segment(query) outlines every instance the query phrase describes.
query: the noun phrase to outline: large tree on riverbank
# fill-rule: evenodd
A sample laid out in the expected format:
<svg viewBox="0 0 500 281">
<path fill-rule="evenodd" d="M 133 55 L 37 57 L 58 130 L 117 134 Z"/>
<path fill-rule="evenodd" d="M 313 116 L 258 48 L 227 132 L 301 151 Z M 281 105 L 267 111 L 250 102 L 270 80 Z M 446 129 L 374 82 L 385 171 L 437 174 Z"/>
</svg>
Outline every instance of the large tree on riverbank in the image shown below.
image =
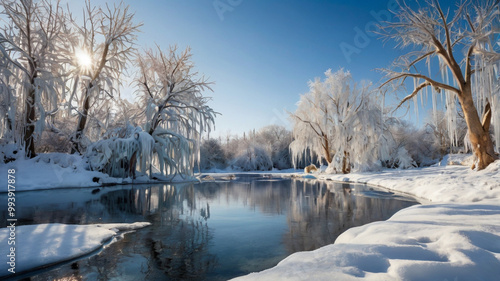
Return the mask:
<svg viewBox="0 0 500 281">
<path fill-rule="evenodd" d="M 375 99 L 375 95 L 367 83 L 360 85 L 354 82 L 350 73 L 340 70 L 334 73 L 329 69 L 323 82 L 319 78 L 309 82 L 310 91 L 301 96 L 297 109 L 291 116 L 293 123 L 293 141 L 290 145 L 294 164 L 307 153 L 321 157 L 327 163 L 333 172 L 349 173 L 352 167 L 356 170 L 364 170 L 380 163 L 378 160 L 387 158 L 389 153 L 387 151 L 389 138 L 385 137 L 383 114 Z"/>
<path fill-rule="evenodd" d="M 116 5 L 99 8 L 91 5 L 90 1 L 87 1 L 84 11 L 83 25 L 78 25 L 75 20 L 70 19 L 77 31 L 66 37 L 72 46 L 69 56 L 77 56 L 74 74 L 74 90 L 81 86 L 81 95 L 76 94 L 76 91 L 68 97 L 70 105 L 74 99 L 79 103 L 77 111 L 78 119 L 76 128 L 71 140 L 73 145 L 72 152 L 83 152 L 82 140 L 91 110 L 104 102 L 109 98 L 114 98 L 123 71 L 135 52 L 134 44 L 138 30 L 141 25 L 134 22 L 134 13 L 129 12 L 129 7 L 122 3 Z"/>
<path fill-rule="evenodd" d="M 134 81 L 137 87 L 140 107 L 145 110 L 140 121 L 144 126 L 144 130 L 154 138 L 155 142 L 156 161 L 159 165 L 160 171 L 167 174 L 179 173 L 184 174 L 191 174 L 196 157 L 199 163 L 199 148 L 202 133 L 210 131 L 215 122 L 216 113 L 207 103 L 211 98 L 203 95 L 204 90 L 211 90 L 210 86 L 212 82 L 208 81 L 203 75 L 199 75 L 192 60 L 191 49 L 187 48 L 180 53 L 175 45 L 166 50 L 162 50 L 158 45 L 156 49 L 146 50 L 137 57 L 136 64 L 138 71 Z"/>
<path fill-rule="evenodd" d="M 20 0 L 21 1 L 0 0 L 1 13 L 5 16 L 6 25 L 0 28 L 0 56 L 2 56 L 0 70 L 0 79 L 2 99 L 5 103 L 3 108 L 8 108 L 7 127 L 13 139 L 17 141 L 16 135 L 21 135 L 20 141 L 23 143 L 26 156 L 30 158 L 35 157 L 35 138 L 40 135 L 43 130 L 46 116 L 57 109 L 57 100 L 56 87 L 60 86 L 61 61 L 62 39 L 60 35 L 65 23 L 63 13 L 58 1 L 54 4 L 48 1 Z M 16 111 L 20 113 L 16 119 Z"/>
<path fill-rule="evenodd" d="M 446 96 L 448 116 L 453 117 L 457 110 L 456 106 L 457 98 L 467 124 L 469 138 L 473 151 L 476 160 L 472 168 L 483 169 L 498 158 L 490 134 L 490 126 L 492 122 L 492 115 L 499 116 L 497 111 L 500 107 L 500 95 L 494 65 L 499 64 L 500 58 L 497 43 L 491 40 L 499 35 L 499 29 L 494 29 L 500 18 L 499 0 L 473 1 L 465 1 L 457 6 L 452 18 L 449 11 L 443 10 L 438 0 L 427 0 L 425 6 L 415 5 L 409 5 L 403 1 L 399 3 L 399 10 L 395 12 L 397 19 L 381 27 L 385 37 L 396 41 L 402 49 L 411 46 L 416 50 L 407 53 L 394 63 L 400 70 L 386 70 L 389 76 L 385 84 L 395 81 L 403 81 L 407 78 L 414 78 L 414 91 L 404 98 L 400 105 L 418 95 L 430 87 L 433 95 L 443 92 Z M 431 75 L 432 63 L 439 63 L 441 77 L 437 78 Z M 426 71 L 416 68 L 419 64 L 425 62 L 427 66 Z M 500 124 L 494 124 L 498 137 Z M 450 123 L 457 118 L 448 118 Z M 453 123 L 448 126 L 453 129 Z M 464 54 L 459 52 L 464 49 Z M 461 57 L 465 58 L 460 62 Z"/>
</svg>

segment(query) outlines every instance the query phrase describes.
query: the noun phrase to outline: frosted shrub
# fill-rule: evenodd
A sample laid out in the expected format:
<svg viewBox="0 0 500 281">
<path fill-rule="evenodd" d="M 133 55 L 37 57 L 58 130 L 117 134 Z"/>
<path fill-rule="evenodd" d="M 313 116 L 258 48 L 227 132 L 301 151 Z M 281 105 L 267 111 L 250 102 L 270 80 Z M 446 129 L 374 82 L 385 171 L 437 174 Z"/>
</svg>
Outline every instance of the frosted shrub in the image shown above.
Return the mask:
<svg viewBox="0 0 500 281">
<path fill-rule="evenodd" d="M 23 148 L 14 143 L 4 143 L 0 138 L 0 163 L 8 163 L 24 157 L 24 153 Z"/>
<path fill-rule="evenodd" d="M 250 144 L 247 148 L 242 150 L 238 156 L 234 159 L 231 166 L 235 169 L 246 171 L 256 171 L 254 170 L 263 171 L 267 171 L 272 169 L 273 165 L 270 157 L 267 152 L 263 148 L 259 146 L 254 144 Z"/>
<path fill-rule="evenodd" d="M 273 151 L 272 157 L 273 167 L 277 169 L 287 169 L 292 167 L 290 153 L 288 146 L 278 151 Z"/>
<path fill-rule="evenodd" d="M 431 128 L 427 127 L 418 130 L 410 123 L 394 118 L 388 118 L 385 123 L 386 129 L 389 133 L 391 139 L 389 140 L 391 149 L 388 152 L 389 154 L 382 163 L 384 167 L 391 168 L 409 168 L 419 166 L 424 166 L 433 164 L 439 161 L 440 156 L 439 152 L 439 148 L 436 144 L 435 135 Z"/>
<path fill-rule="evenodd" d="M 99 141 L 90 145 L 87 150 L 85 156 L 88 160 L 89 166 L 91 170 L 103 172 L 114 177 L 128 177 L 132 175 L 136 168 L 134 164 L 138 163 L 141 172 L 146 172 L 151 161 L 154 144 L 154 139 L 148 134 L 137 127 L 133 134 L 124 138 L 113 137 Z"/>
<path fill-rule="evenodd" d="M 214 168 L 221 169 L 225 168 L 227 163 L 225 157 L 224 152 L 219 142 L 215 139 L 209 139 L 203 141 L 200 149 L 200 158 L 199 167 L 201 171 L 209 170 Z"/>
<path fill-rule="evenodd" d="M 404 147 L 400 147 L 397 151 L 396 158 L 398 167 L 404 169 L 412 168 L 417 166 L 415 162 Z"/>
</svg>

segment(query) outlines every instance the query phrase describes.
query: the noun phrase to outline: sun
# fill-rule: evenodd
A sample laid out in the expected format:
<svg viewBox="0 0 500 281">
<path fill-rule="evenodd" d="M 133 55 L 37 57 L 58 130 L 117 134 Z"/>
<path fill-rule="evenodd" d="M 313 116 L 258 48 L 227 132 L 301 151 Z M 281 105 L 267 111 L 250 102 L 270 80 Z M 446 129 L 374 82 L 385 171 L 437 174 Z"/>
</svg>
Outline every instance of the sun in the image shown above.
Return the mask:
<svg viewBox="0 0 500 281">
<path fill-rule="evenodd" d="M 90 68 L 92 64 L 92 59 L 90 55 L 86 51 L 82 50 L 78 50 L 75 54 L 77 61 L 80 67 L 81 67 L 84 69 L 90 69 Z"/>
</svg>

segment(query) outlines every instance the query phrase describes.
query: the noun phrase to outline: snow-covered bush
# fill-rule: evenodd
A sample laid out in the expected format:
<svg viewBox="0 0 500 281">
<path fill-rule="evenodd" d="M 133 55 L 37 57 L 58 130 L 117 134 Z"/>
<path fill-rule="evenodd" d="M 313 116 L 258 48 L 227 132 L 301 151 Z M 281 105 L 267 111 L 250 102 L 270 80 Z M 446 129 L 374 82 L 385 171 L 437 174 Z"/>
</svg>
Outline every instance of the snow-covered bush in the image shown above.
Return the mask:
<svg viewBox="0 0 500 281">
<path fill-rule="evenodd" d="M 417 129 L 411 124 L 405 121 L 400 120 L 396 118 L 387 118 L 385 122 L 386 130 L 387 131 L 386 135 L 390 138 L 389 143 L 389 155 L 382 163 L 383 166 L 389 168 L 408 168 L 420 166 L 427 166 L 436 163 L 441 157 L 434 133 L 428 126 L 421 129 Z"/>
<path fill-rule="evenodd" d="M 225 157 L 224 152 L 221 145 L 219 141 L 215 139 L 209 139 L 203 141 L 200 148 L 200 158 L 199 167 L 201 171 L 209 170 L 214 168 L 219 169 L 224 169 L 227 165 L 227 161 Z"/>
<path fill-rule="evenodd" d="M 8 163 L 16 160 L 20 158 L 24 157 L 24 153 L 23 149 L 16 144 L 14 143 L 4 143 L 0 140 L 0 163 Z"/>
<path fill-rule="evenodd" d="M 273 169 L 273 163 L 269 155 L 264 148 L 256 144 L 249 144 L 246 148 L 242 149 L 236 157 L 231 163 L 231 168 L 246 171 L 267 171 Z"/>
<path fill-rule="evenodd" d="M 49 123 L 46 129 L 42 132 L 41 137 L 38 141 L 36 149 L 36 153 L 48 153 L 53 152 L 68 153 L 71 149 L 71 143 L 68 137 L 71 133 L 71 129 L 69 127 L 65 127 L 64 122 L 60 121 L 55 121 L 57 127 L 63 129 L 59 130 L 52 127 L 53 123 Z"/>
<path fill-rule="evenodd" d="M 273 163 L 273 167 L 279 169 L 286 169 L 292 167 L 290 154 L 289 150 L 289 146 L 292 140 L 292 136 L 291 132 L 282 126 L 276 125 L 270 125 L 257 130 L 259 131 L 250 137 L 253 137 L 253 141 L 264 147 L 270 156 Z"/>
</svg>

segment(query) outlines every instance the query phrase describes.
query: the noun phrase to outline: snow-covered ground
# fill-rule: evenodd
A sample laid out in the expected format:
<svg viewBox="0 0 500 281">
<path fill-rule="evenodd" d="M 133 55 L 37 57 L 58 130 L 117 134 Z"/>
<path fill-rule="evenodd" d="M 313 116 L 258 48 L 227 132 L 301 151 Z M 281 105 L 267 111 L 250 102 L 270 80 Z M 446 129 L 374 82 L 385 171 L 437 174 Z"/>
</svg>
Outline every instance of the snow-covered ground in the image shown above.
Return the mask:
<svg viewBox="0 0 500 281">
<path fill-rule="evenodd" d="M 422 199 L 428 200 L 434 203 L 458 203 L 487 202 L 500 203 L 500 161 L 497 161 L 481 171 L 473 171 L 467 166 L 450 165 L 406 170 L 384 170 L 380 172 L 372 173 L 356 173 L 345 175 L 314 175 L 320 179 L 327 179 L 339 181 L 346 181 L 374 185 L 415 196 Z"/>
<path fill-rule="evenodd" d="M 15 185 L 16 191 L 22 191 L 44 189 L 79 187 L 94 187 L 106 185 L 137 183 L 152 183 L 160 181 L 176 182 L 196 180 L 195 178 L 176 176 L 172 178 L 167 178 L 158 174 L 153 175 L 159 180 L 152 180 L 146 175 L 137 172 L 137 178 L 133 180 L 130 178 L 115 178 L 103 173 L 86 169 L 87 165 L 81 156 L 61 153 L 51 153 L 47 154 L 42 154 L 32 159 L 20 159 L 0 166 L 0 175 L 7 175 L 7 169 L 15 169 L 15 173 L 16 181 Z M 6 193 L 6 189 L 0 191 Z"/>
<path fill-rule="evenodd" d="M 386 221 L 373 223 L 350 229 L 337 238 L 335 243 L 310 252 L 302 252 L 293 254 L 271 269 L 241 277 L 236 280 L 481 280 L 498 280 L 500 273 L 500 161 L 496 161 L 483 171 L 476 172 L 467 167 L 450 165 L 408 170 L 386 170 L 376 173 L 355 173 L 347 175 L 332 175 L 318 174 L 306 176 L 327 180 L 349 181 L 381 186 L 425 199 L 428 204 L 414 206 L 400 211 Z"/>
<path fill-rule="evenodd" d="M 8 245 L 8 251 L 12 246 L 16 251 L 2 253 L 0 257 L 0 276 L 7 276 L 14 273 L 18 273 L 74 259 L 90 253 L 100 248 L 117 236 L 119 231 L 128 231 L 144 227 L 151 224 L 147 222 L 139 222 L 131 224 L 106 224 L 84 225 L 50 224 L 25 225 L 15 227 L 15 229 L 5 228 L 0 229 L 0 245 Z M 14 241 L 15 243 L 8 244 L 9 241 Z M 10 235 L 14 232 L 14 236 Z"/>
</svg>

